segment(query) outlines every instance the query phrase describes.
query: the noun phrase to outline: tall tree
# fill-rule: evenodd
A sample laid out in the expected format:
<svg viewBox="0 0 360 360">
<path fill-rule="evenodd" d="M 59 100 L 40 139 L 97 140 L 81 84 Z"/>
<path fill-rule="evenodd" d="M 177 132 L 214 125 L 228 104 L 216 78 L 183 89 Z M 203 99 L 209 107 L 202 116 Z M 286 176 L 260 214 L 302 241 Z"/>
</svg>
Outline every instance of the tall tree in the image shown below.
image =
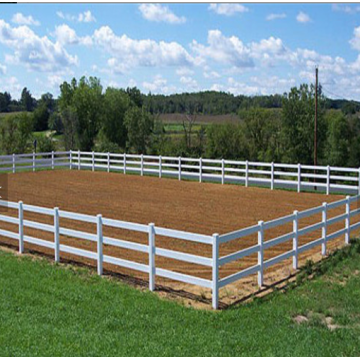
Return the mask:
<svg viewBox="0 0 360 360">
<path fill-rule="evenodd" d="M 21 96 L 21 104 L 23 108 L 23 110 L 30 112 L 34 109 L 36 101 L 35 100 L 32 96 L 29 90 L 25 87 L 22 91 Z"/>
</svg>

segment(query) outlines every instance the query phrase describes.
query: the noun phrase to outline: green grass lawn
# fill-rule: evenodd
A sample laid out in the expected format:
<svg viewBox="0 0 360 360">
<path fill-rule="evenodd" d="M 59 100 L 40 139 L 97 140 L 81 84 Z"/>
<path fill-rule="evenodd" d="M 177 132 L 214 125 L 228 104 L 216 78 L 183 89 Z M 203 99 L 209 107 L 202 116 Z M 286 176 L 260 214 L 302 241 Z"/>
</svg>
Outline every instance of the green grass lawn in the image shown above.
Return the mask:
<svg viewBox="0 0 360 360">
<path fill-rule="evenodd" d="M 0 356 L 95 356 L 99 355 L 114 356 L 138 355 L 149 356 L 163 355 L 184 356 L 268 355 L 281 356 L 360 356 L 360 243 L 355 243 L 350 247 L 338 252 L 320 265 L 307 267 L 297 279 L 298 286 L 288 287 L 285 292 L 276 291 L 270 296 L 218 312 L 192 309 L 170 301 L 159 299 L 156 294 L 138 290 L 117 281 L 99 277 L 88 269 L 54 265 L 45 260 L 36 260 L 27 256 L 19 257 L 7 252 L 0 251 Z M 331 330 L 325 325 L 325 317 L 332 317 L 335 329 Z M 304 315 L 309 320 L 299 324 L 293 320 L 296 315 Z M 314 274 L 313 280 L 305 280 L 306 272 Z"/>
</svg>

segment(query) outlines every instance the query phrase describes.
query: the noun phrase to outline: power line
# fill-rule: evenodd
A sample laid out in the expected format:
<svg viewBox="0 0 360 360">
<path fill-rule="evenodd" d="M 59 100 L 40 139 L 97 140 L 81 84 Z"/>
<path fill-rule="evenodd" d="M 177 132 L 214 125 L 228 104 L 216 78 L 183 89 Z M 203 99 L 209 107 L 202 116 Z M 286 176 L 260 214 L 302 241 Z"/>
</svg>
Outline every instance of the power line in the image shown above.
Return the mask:
<svg viewBox="0 0 360 360">
<path fill-rule="evenodd" d="M 341 95 L 335 93 L 331 91 L 324 87 L 322 83 L 321 84 L 321 89 L 326 91 L 328 93 L 332 95 L 337 97 L 339 101 L 340 100 L 344 100 L 358 104 L 360 103 L 360 101 L 352 100 L 353 99 L 348 99 L 345 97 Z"/>
</svg>

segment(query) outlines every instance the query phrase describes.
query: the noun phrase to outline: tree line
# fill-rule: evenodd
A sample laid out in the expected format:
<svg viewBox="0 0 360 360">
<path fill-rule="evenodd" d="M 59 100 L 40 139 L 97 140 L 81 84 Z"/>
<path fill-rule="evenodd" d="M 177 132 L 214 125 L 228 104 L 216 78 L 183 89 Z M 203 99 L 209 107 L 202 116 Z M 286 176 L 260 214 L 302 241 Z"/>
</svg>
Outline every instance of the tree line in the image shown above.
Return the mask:
<svg viewBox="0 0 360 360">
<path fill-rule="evenodd" d="M 25 88 L 19 101 L 23 109 L 28 111 L 8 116 L 0 121 L 0 151 L 7 154 L 22 153 L 31 150 L 35 132 L 51 130 L 53 134 L 61 136 L 63 146 L 66 150 L 73 149 L 119 152 L 126 152 L 234 159 L 248 159 L 254 161 L 280 162 L 312 164 L 314 151 L 315 87 L 304 84 L 291 89 L 288 93 L 266 97 L 256 97 L 259 103 L 252 102 L 254 98 L 236 96 L 224 93 L 208 92 L 167 96 L 161 95 L 144 95 L 136 88 L 121 89 L 110 87 L 103 89 L 100 80 L 94 77 L 84 78 L 61 84 L 59 97 L 55 100 L 51 94 L 43 94 L 40 99 L 34 100 L 29 91 Z M 357 113 L 357 103 L 328 100 L 319 88 L 318 135 L 318 163 L 340 166 L 360 166 L 360 122 Z M 229 110 L 237 115 L 237 122 L 201 125 L 197 121 L 197 116 L 208 112 L 212 114 Z M 171 113 L 171 111 L 183 113 L 182 130 L 178 135 L 166 132 L 166 125 L 159 120 L 159 114 L 163 112 Z M 38 139 L 38 151 L 50 151 L 56 149 L 56 143 L 50 135 Z M 170 103 L 173 108 L 167 108 Z"/>
</svg>

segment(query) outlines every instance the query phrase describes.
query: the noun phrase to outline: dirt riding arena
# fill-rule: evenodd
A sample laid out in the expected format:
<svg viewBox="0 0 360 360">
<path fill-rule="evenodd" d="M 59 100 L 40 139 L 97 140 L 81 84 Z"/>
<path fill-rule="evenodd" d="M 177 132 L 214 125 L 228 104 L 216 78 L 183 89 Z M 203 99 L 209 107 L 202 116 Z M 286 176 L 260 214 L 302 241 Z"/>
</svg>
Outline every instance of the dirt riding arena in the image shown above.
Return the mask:
<svg viewBox="0 0 360 360">
<path fill-rule="evenodd" d="M 233 185 L 225 185 L 170 179 L 112 173 L 70 170 L 57 170 L 8 174 L 8 201 L 22 201 L 27 204 L 59 209 L 92 215 L 101 214 L 105 217 L 144 224 L 153 223 L 158 226 L 208 235 L 215 233 L 222 234 L 256 224 L 260 219 L 265 221 L 291 214 L 295 209 L 300 211 L 344 198 L 344 195 L 328 195 L 266 189 Z M 176 294 L 187 296 L 181 297 L 185 303 L 194 303 L 194 299 L 210 303 L 211 291 L 202 288 L 157 277 L 156 284 L 160 293 L 179 298 Z M 250 276 L 220 290 L 220 303 L 229 304 L 257 290 L 256 276 Z M 200 277 L 211 279 L 211 268 L 156 256 L 156 265 L 162 268 Z M 211 246 L 175 239 L 156 237 L 156 246 L 203 256 L 211 257 Z M 265 270 L 265 285 L 269 286 L 279 279 L 289 276 L 292 272 L 290 259 Z M 105 245 L 103 253 L 145 264 L 149 261 L 147 254 Z M 146 235 L 125 230 L 104 227 L 104 235 L 145 244 L 149 241 Z M 246 267 L 257 264 L 257 258 L 256 254 L 220 267 L 220 278 L 234 273 Z M 235 252 L 257 243 L 257 236 L 251 236 L 219 246 L 221 256 Z M 105 264 L 103 269 L 118 273 L 130 280 L 140 284 L 147 281 L 147 274 Z M 61 243 L 89 250 L 96 251 L 96 244 L 92 242 L 61 236 Z M 61 219 L 61 226 L 89 232 L 96 233 L 95 226 L 71 220 Z M 265 250 L 265 260 L 292 249 L 292 242 L 290 241 Z M 265 231 L 265 241 L 292 231 L 292 224 Z M 53 219 L 48 216 L 24 212 L 25 219 L 53 224 Z M 46 240 L 53 241 L 52 235 L 42 231 L 25 228 L 25 234 Z M 316 260 L 321 259 L 320 246 L 300 255 L 300 266 L 311 252 Z M 67 254 L 61 253 L 61 259 L 73 260 L 95 266 L 94 261 Z M 304 219 L 299 223 L 302 227 L 321 221 L 321 215 Z M 309 237 L 303 236 L 299 241 L 299 245 L 321 237 L 321 229 Z M 53 251 L 25 243 L 25 250 L 34 250 L 53 255 Z M 0 236 L 0 244 L 17 246 L 17 242 Z M 344 237 L 329 243 L 328 249 L 344 244 Z M 16 231 L 16 225 L 0 222 L 0 227 L 12 231 Z M 340 214 L 341 210 L 329 210 L 329 217 Z M 329 226 L 328 233 L 333 232 L 343 225 Z M 7 210 L 10 216 L 12 210 Z"/>
</svg>

